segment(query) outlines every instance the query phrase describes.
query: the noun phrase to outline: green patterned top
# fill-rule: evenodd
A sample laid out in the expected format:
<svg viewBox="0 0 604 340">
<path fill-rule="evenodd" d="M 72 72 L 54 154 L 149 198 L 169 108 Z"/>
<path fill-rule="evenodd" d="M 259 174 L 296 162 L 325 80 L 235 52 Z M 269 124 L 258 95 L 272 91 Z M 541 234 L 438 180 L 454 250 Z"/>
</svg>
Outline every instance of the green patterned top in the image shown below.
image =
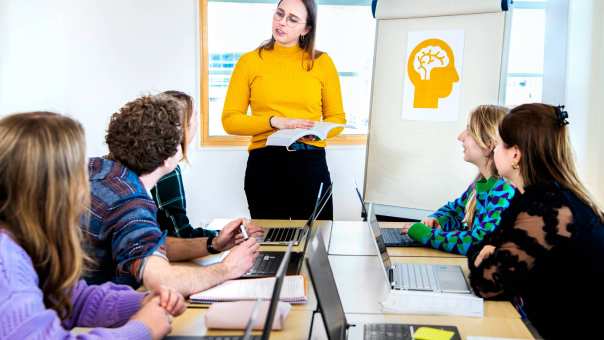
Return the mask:
<svg viewBox="0 0 604 340">
<path fill-rule="evenodd" d="M 415 223 L 409 230 L 409 236 L 421 243 L 444 251 L 466 255 L 471 246 L 480 243 L 486 235 L 493 232 L 497 227 L 501 219 L 501 213 L 508 208 L 516 190 L 503 178 L 492 177 L 487 180 L 482 179 L 472 183 L 464 193 L 457 199 L 448 203 L 429 216 L 438 220 L 441 228 L 431 228 L 422 223 Z M 476 205 L 473 223 L 470 229 L 464 221 L 466 204 L 474 188 L 476 189 Z"/>
</svg>

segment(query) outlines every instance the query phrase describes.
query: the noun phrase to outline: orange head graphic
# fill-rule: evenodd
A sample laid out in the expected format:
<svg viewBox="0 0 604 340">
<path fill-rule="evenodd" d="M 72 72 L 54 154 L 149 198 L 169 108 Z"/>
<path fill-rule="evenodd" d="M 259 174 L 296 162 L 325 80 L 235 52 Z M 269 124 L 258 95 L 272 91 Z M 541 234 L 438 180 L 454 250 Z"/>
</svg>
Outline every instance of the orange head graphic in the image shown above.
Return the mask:
<svg viewBox="0 0 604 340">
<path fill-rule="evenodd" d="M 438 108 L 438 102 L 439 98 L 446 98 L 452 93 L 453 83 L 459 81 L 459 76 L 455 68 L 454 58 L 454 54 L 451 48 L 445 41 L 438 39 L 428 39 L 421 42 L 417 45 L 409 56 L 407 65 L 407 69 L 410 80 L 415 86 L 414 102 L 413 108 Z"/>
</svg>

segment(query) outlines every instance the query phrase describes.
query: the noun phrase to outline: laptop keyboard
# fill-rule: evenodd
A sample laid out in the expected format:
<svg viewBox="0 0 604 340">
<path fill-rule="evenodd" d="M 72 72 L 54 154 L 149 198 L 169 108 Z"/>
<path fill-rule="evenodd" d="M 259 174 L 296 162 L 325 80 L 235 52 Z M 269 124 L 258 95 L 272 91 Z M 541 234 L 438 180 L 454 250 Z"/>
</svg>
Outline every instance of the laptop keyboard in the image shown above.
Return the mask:
<svg viewBox="0 0 604 340">
<path fill-rule="evenodd" d="M 270 228 L 263 242 L 283 242 L 296 241 L 296 232 L 302 228 L 296 227 L 286 227 L 282 228 Z"/>
<path fill-rule="evenodd" d="M 276 273 L 281 261 L 283 255 L 279 256 L 274 254 L 261 253 L 256 257 L 255 262 L 249 272 L 250 274 L 267 275 L 273 275 Z"/>
<path fill-rule="evenodd" d="M 404 245 L 402 246 L 416 244 L 417 242 L 407 235 L 401 234 L 400 229 L 394 228 L 382 228 L 381 231 L 386 245 Z"/>
<path fill-rule="evenodd" d="M 394 279 L 398 287 L 408 290 L 431 291 L 435 291 L 438 287 L 434 273 L 432 269 L 431 265 L 421 264 L 409 264 L 397 263 L 395 266 L 394 275 Z"/>
<path fill-rule="evenodd" d="M 410 329 L 408 325 L 398 324 L 364 324 L 364 340 L 381 340 L 398 339 L 396 340 L 405 339 L 411 339 Z"/>
<path fill-rule="evenodd" d="M 239 340 L 243 339 L 243 336 L 204 336 L 200 338 L 203 340 Z M 256 340 L 260 340 L 262 337 L 258 335 L 257 336 L 253 336 L 249 339 Z"/>
</svg>

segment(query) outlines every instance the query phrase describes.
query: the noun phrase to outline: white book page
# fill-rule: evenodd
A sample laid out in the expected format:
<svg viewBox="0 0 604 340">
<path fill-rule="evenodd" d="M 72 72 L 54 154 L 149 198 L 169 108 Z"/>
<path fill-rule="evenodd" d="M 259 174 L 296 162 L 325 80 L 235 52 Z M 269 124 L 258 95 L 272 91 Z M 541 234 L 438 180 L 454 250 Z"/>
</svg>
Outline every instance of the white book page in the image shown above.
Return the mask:
<svg viewBox="0 0 604 340">
<path fill-rule="evenodd" d="M 332 129 L 340 127 L 353 127 L 342 124 L 338 124 L 326 122 L 316 122 L 312 129 L 281 129 L 270 135 L 267 139 L 266 145 L 279 146 L 289 146 L 304 136 L 311 135 L 317 136 L 321 140 L 325 140 L 328 134 Z"/>
<path fill-rule="evenodd" d="M 279 146 L 288 146 L 292 144 L 300 138 L 307 135 L 312 134 L 311 130 L 303 129 L 281 129 L 270 135 L 267 139 L 266 145 Z"/>
<path fill-rule="evenodd" d="M 190 296 L 190 300 L 219 301 L 244 300 L 248 300 L 260 298 L 265 299 L 270 299 L 272 294 L 275 282 L 275 277 L 270 278 L 231 280 L 202 292 L 194 294 Z M 304 279 L 300 274 L 293 276 L 286 276 L 284 280 L 280 296 L 280 300 L 285 301 L 292 301 L 305 300 Z"/>
<path fill-rule="evenodd" d="M 311 130 L 316 131 L 315 135 L 317 135 L 320 139 L 324 140 L 326 139 L 329 132 L 331 130 L 338 127 L 345 127 L 345 125 L 343 124 L 338 124 L 326 122 L 316 122 L 314 126 Z"/>
</svg>

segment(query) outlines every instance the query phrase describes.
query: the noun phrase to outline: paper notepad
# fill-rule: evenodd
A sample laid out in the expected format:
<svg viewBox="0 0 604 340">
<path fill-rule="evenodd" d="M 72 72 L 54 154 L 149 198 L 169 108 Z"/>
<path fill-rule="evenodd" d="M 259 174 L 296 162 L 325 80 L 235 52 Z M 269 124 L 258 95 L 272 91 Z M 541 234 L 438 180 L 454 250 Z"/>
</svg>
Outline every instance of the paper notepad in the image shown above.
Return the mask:
<svg viewBox="0 0 604 340">
<path fill-rule="evenodd" d="M 272 294 L 275 283 L 275 277 L 268 278 L 231 280 L 202 292 L 191 295 L 190 299 L 192 303 L 207 303 L 227 301 L 252 300 L 259 298 L 268 300 L 271 299 Z M 294 276 L 285 276 L 280 296 L 281 301 L 297 304 L 307 303 L 307 298 L 306 289 L 303 275 L 296 275 Z"/>
</svg>

